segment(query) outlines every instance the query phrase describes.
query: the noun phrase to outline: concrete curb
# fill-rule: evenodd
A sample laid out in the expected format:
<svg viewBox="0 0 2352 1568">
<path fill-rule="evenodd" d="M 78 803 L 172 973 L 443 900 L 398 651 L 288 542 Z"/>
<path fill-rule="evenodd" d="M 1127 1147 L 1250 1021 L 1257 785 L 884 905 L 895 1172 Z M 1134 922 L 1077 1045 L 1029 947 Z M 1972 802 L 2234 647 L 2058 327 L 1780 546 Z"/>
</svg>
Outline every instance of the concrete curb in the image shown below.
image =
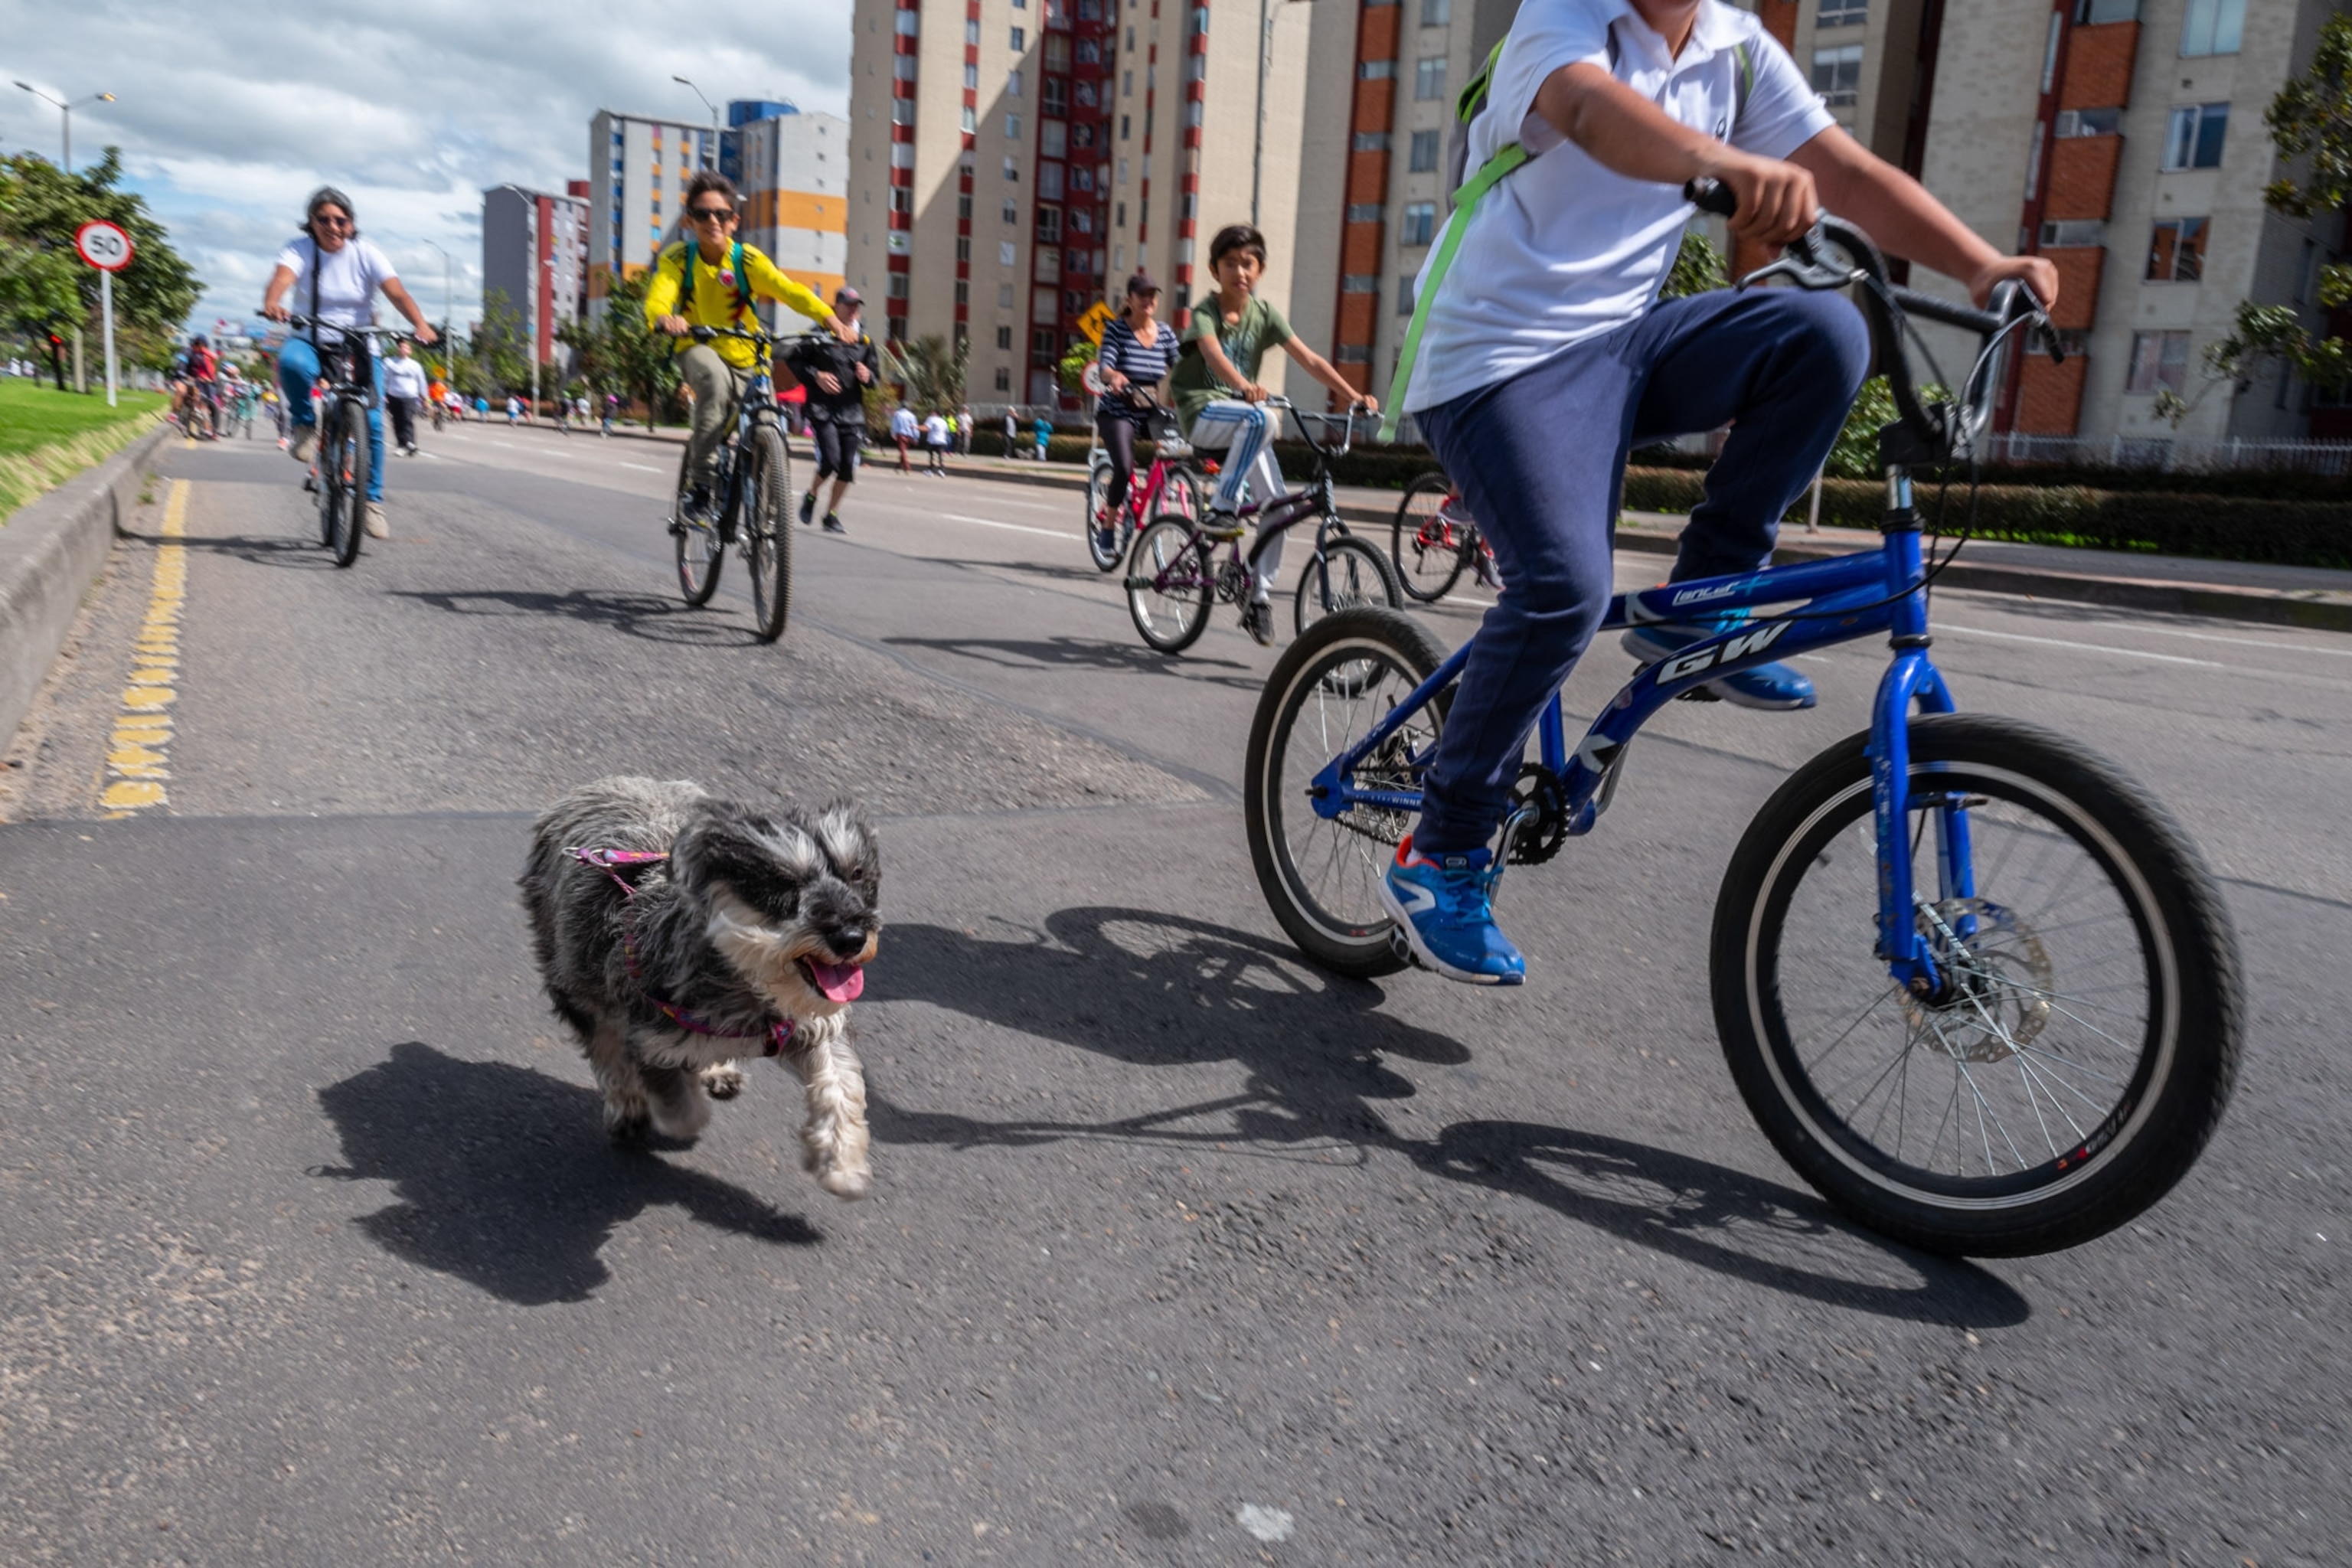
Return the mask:
<svg viewBox="0 0 2352 1568">
<path fill-rule="evenodd" d="M 32 706 L 71 627 L 83 598 L 104 565 L 111 542 L 138 508 L 145 463 L 173 430 L 161 424 L 103 461 L 20 509 L 0 526 L 0 744 L 12 735 Z"/>
</svg>

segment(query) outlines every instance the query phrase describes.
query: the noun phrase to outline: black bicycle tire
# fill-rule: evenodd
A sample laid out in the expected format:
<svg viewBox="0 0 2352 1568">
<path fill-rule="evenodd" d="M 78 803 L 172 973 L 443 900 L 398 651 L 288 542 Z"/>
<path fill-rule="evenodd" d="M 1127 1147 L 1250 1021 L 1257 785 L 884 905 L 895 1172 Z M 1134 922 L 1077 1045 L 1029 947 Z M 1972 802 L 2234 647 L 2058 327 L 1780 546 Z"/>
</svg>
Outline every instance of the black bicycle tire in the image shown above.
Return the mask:
<svg viewBox="0 0 2352 1568">
<path fill-rule="evenodd" d="M 2158 977 L 2149 986 L 2153 1058 L 2144 1050 L 2125 1095 L 2075 1150 L 2048 1163 L 2047 1183 L 1992 1200 L 1958 1194 L 1929 1194 L 1864 1169 L 1864 1141 L 1822 1130 L 1819 1099 L 1786 1037 L 1777 977 L 1762 971 L 1778 955 L 1780 923 L 1813 857 L 1803 845 L 1869 815 L 1867 734 L 1851 736 L 1797 770 L 1758 814 L 1734 855 L 1718 895 L 1710 951 L 1710 983 L 1717 1026 L 1733 1077 L 1763 1131 L 1794 1169 L 1837 1207 L 1874 1230 L 1933 1253 L 1982 1257 L 2027 1256 L 2075 1246 L 2125 1225 L 2159 1199 L 2191 1168 L 2224 1112 L 2242 1051 L 2242 965 L 2225 905 L 2196 847 L 2159 803 L 2113 765 L 2064 735 L 2021 721 L 1990 715 L 1943 715 L 1916 719 L 1909 732 L 1914 772 L 1933 765 L 1939 788 L 2043 797 L 2065 816 L 2050 819 L 2108 877 Z"/>
<path fill-rule="evenodd" d="M 1368 608 L 1342 611 L 1316 623 L 1281 655 L 1266 682 L 1255 712 L 1245 754 L 1244 794 L 1245 837 L 1259 885 L 1277 922 L 1308 960 L 1333 973 L 1361 979 L 1377 978 L 1405 967 L 1408 960 L 1392 943 L 1393 922 L 1386 920 L 1337 932 L 1301 904 L 1304 889 L 1291 886 L 1286 842 L 1279 837 L 1285 812 L 1278 778 L 1283 752 L 1311 686 L 1320 680 L 1315 667 L 1333 665 L 1348 647 L 1379 651 L 1420 681 L 1444 662 L 1444 651 L 1424 627 L 1400 610 Z M 1441 729 L 1451 704 L 1452 688 L 1433 699 Z"/>
<path fill-rule="evenodd" d="M 792 590 L 792 484 L 789 448 L 779 428 L 764 422 L 755 426 L 746 489 L 745 524 L 748 531 L 747 566 L 752 580 L 757 635 L 761 642 L 772 643 L 781 638 L 788 620 Z"/>
<path fill-rule="evenodd" d="M 354 398 L 340 399 L 337 421 L 337 445 L 349 447 L 349 466 L 336 463 L 342 492 L 337 513 L 340 534 L 334 544 L 334 559 L 337 568 L 349 568 L 360 555 L 364 533 L 371 458 L 364 405 Z"/>
<path fill-rule="evenodd" d="M 1404 608 L 1404 598 L 1390 562 L 1368 542 L 1350 534 L 1337 534 L 1327 539 L 1322 550 L 1306 563 L 1294 595 L 1294 632 L 1302 637 L 1309 626 L 1346 608 L 1367 607 Z M 1381 605 L 1354 605 L 1333 606 L 1328 604 L 1328 582 L 1332 562 L 1343 559 L 1358 559 L 1380 584 L 1382 601 Z M 1321 605 L 1320 614 L 1313 621 L 1307 616 L 1310 600 Z"/>
<path fill-rule="evenodd" d="M 1434 470 L 1419 476 L 1409 485 L 1400 503 L 1391 531 L 1391 561 L 1402 591 L 1418 604 L 1432 604 L 1443 599 L 1458 583 L 1466 561 L 1466 548 L 1454 551 L 1452 567 L 1437 587 L 1425 593 L 1408 566 L 1405 557 L 1408 538 L 1417 535 L 1419 525 L 1411 510 L 1416 496 L 1434 489 L 1444 497 L 1454 494 L 1452 483 L 1442 471 Z"/>
<path fill-rule="evenodd" d="M 1087 557 L 1098 571 L 1107 574 L 1118 569 L 1126 555 L 1127 530 L 1121 526 L 1125 518 L 1114 520 L 1112 526 L 1113 544 L 1108 552 L 1097 542 L 1098 519 L 1107 501 L 1110 467 L 1106 460 L 1090 464 L 1084 502 L 1085 512 L 1082 527 Z"/>
<path fill-rule="evenodd" d="M 1143 576 L 1144 546 L 1162 526 L 1177 531 L 1184 540 L 1183 550 L 1195 551 L 1193 522 L 1165 512 L 1156 515 L 1138 534 L 1129 554 L 1125 587 L 1132 621 L 1147 645 L 1166 655 L 1180 654 L 1196 642 L 1207 628 L 1215 603 L 1215 585 L 1213 563 L 1202 551 L 1199 613 L 1181 633 L 1171 638 L 1154 635 L 1139 597 L 1139 589 L 1150 587 Z"/>
<path fill-rule="evenodd" d="M 726 544 L 715 528 L 704 532 L 686 524 L 684 517 L 686 497 L 690 488 L 690 468 L 688 453 L 682 450 L 677 479 L 673 493 L 672 532 L 676 570 L 684 602 L 690 607 L 700 608 L 708 604 L 716 591 L 725 559 Z M 698 537 L 708 538 L 707 574 L 698 580 L 689 564 L 689 544 Z"/>
<path fill-rule="evenodd" d="M 328 456 L 338 424 L 338 413 L 331 403 L 321 409 L 320 417 L 310 428 L 316 443 L 312 453 L 313 468 L 310 481 L 315 496 L 320 548 L 332 552 L 336 543 L 335 507 L 340 504 L 341 491 L 332 476 Z"/>
</svg>

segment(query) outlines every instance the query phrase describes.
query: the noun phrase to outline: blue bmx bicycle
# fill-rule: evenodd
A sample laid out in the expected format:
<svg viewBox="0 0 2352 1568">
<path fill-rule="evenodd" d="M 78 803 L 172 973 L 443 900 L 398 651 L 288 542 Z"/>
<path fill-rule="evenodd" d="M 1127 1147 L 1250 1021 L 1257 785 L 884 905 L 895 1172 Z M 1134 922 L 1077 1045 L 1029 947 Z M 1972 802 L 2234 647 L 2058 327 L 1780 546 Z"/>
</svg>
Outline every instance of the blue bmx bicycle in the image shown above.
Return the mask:
<svg viewBox="0 0 2352 1568">
<path fill-rule="evenodd" d="M 2241 1052 L 2242 986 L 2235 938 L 2220 893 L 2189 837 L 2141 786 L 2065 735 L 2009 718 L 1961 714 L 1929 654 L 1928 584 L 1910 471 L 1971 453 L 2021 332 L 2057 349 L 2046 318 L 2024 289 L 2004 284 L 1983 311 L 1892 286 L 1874 245 L 1853 226 L 1829 216 L 1764 270 L 1811 289 L 1856 287 L 1899 413 L 1878 437 L 1888 493 L 1879 551 L 1617 595 L 1602 631 L 1709 611 L 1771 607 L 1637 673 L 1571 750 L 1557 694 L 1542 718 L 1503 831 L 1496 867 L 1540 864 L 1597 823 L 1622 779 L 1629 743 L 1651 715 L 1710 679 L 1776 658 L 1885 633 L 1893 652 L 1866 730 L 1834 745 L 1789 776 L 1748 826 L 1718 889 L 1709 950 L 1713 1012 L 1732 1075 L 1766 1136 L 1830 1202 L 1870 1227 L 1929 1251 L 1981 1256 L 2026 1255 L 2074 1245 L 2121 1226 L 2158 1199 L 2192 1165 L 2222 1113 Z M 1279 923 L 1312 961 L 1349 976 L 1378 977 L 1410 962 L 1375 890 L 1397 844 L 1410 829 L 1469 644 L 1447 655 L 1414 620 L 1365 607 L 1319 620 L 1276 663 L 1256 710 L 1246 757 L 1245 824 L 1255 871 Z M 1981 347 L 1955 402 L 1922 402 L 1905 355 L 1906 312 L 1978 332 Z"/>
</svg>

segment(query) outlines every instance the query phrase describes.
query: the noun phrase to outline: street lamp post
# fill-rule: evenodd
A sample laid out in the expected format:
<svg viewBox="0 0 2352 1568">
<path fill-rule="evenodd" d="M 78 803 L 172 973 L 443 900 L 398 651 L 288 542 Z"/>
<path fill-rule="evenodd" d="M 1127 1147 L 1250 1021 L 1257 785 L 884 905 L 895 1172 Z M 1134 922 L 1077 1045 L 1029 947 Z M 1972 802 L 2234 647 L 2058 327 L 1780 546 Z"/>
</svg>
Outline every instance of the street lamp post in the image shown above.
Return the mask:
<svg viewBox="0 0 2352 1568">
<path fill-rule="evenodd" d="M 710 141 L 705 151 L 705 166 L 716 172 L 719 165 L 719 111 L 716 104 L 709 100 L 693 81 L 681 75 L 673 75 L 673 81 L 688 87 L 704 104 L 710 116 Z"/>
<path fill-rule="evenodd" d="M 115 101 L 115 96 L 110 92 L 100 92 L 81 100 L 70 101 L 58 99 L 20 79 L 15 85 L 58 109 L 61 112 L 62 133 L 62 153 L 61 172 L 69 172 L 71 167 L 70 137 L 70 118 L 73 109 L 101 101 Z"/>
</svg>

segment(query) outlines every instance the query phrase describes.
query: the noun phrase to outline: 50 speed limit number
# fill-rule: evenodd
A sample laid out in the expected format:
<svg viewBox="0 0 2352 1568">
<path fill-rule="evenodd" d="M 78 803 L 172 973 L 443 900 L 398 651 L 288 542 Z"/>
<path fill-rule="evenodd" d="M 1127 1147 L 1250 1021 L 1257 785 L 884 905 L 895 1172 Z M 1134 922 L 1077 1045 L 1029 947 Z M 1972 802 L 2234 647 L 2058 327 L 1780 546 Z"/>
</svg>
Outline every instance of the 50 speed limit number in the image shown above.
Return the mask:
<svg viewBox="0 0 2352 1568">
<path fill-rule="evenodd" d="M 110 272 L 118 271 L 128 266 L 132 259 L 134 248 L 128 234 L 117 225 L 102 220 L 95 220 L 79 226 L 75 237 L 76 248 L 82 259 L 94 268 Z"/>
</svg>

